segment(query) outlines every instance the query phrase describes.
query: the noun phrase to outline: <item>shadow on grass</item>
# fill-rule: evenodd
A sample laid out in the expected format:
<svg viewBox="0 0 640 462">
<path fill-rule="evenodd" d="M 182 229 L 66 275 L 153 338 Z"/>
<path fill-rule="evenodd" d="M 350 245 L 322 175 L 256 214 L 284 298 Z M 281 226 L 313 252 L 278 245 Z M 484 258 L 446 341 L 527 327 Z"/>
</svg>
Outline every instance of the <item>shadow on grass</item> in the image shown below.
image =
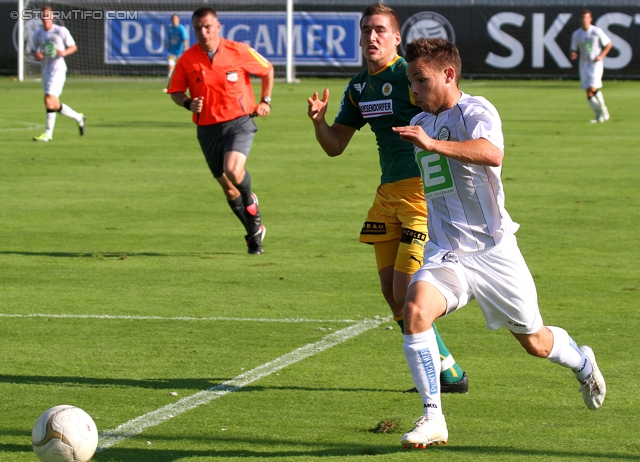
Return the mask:
<svg viewBox="0 0 640 462">
<path fill-rule="evenodd" d="M 0 383 L 5 383 L 27 385 L 68 385 L 74 387 L 80 386 L 99 387 L 126 387 L 176 391 L 187 390 L 181 397 L 187 396 L 195 390 L 204 390 L 219 386 L 233 378 L 209 378 L 187 379 L 183 378 L 169 379 L 145 379 L 139 380 L 131 379 L 96 378 L 88 377 L 50 376 L 0 375 Z M 246 386 L 234 390 L 235 393 L 240 393 L 270 391 L 317 391 L 330 392 L 334 391 L 347 392 L 373 392 L 377 393 L 382 392 L 400 393 L 405 390 L 372 388 L 334 388 L 320 387 L 274 386 Z"/>
<path fill-rule="evenodd" d="M 137 128 L 141 127 L 160 128 L 168 128 L 173 129 L 183 127 L 192 127 L 193 125 L 190 121 L 184 122 L 166 122 L 146 120 L 136 120 L 134 121 L 130 121 L 108 122 L 110 123 L 102 122 L 92 123 L 90 128 Z"/>
<path fill-rule="evenodd" d="M 148 257 L 200 257 L 207 258 L 213 255 L 233 255 L 241 253 L 243 254 L 247 253 L 243 251 L 233 252 L 225 252 L 191 253 L 168 253 L 146 252 L 58 252 L 45 252 L 15 251 L 0 251 L 0 255 L 43 256 L 62 258 L 93 258 L 97 259 L 104 258 L 113 258 L 117 259 L 124 256 L 129 257 L 141 256 Z"/>
<path fill-rule="evenodd" d="M 358 445 L 343 443 L 327 448 L 325 443 L 308 443 L 307 446 L 317 446 L 317 450 L 312 448 L 287 451 L 287 450 L 272 451 L 255 449 L 239 450 L 204 450 L 200 451 L 160 450 L 110 449 L 96 455 L 93 460 L 107 462 L 129 462 L 133 461 L 170 462 L 192 457 L 231 458 L 261 458 L 259 459 L 302 457 L 306 460 L 310 457 L 345 456 L 372 456 L 408 452 L 400 444 L 391 446 L 387 445 L 382 446 Z M 522 459 L 528 457 L 542 458 L 548 460 L 555 460 L 573 458 L 580 460 L 640 460 L 640 455 L 603 453 L 551 450 L 518 449 L 511 447 L 488 447 L 468 446 L 464 447 L 446 446 L 432 447 L 420 452 L 428 459 L 430 451 L 438 451 L 438 460 L 463 458 L 468 461 L 480 458 L 485 460 L 498 457 Z M 261 441 L 252 441 L 246 445 L 252 447 L 269 444 Z M 297 446 L 306 444 L 298 442 L 291 442 Z M 278 441 L 273 443 L 281 446 L 284 442 Z"/>
<path fill-rule="evenodd" d="M 162 449 L 146 448 L 142 449 L 126 448 L 111 448 L 97 453 L 93 459 L 97 462 L 171 462 L 198 457 L 237 459 L 258 458 L 262 459 L 302 457 L 306 460 L 310 457 L 345 456 L 367 456 L 391 454 L 407 451 L 399 445 L 362 445 L 343 442 L 339 443 L 291 441 L 262 438 L 242 441 L 236 439 L 200 438 L 214 444 L 217 440 L 222 445 L 236 444 L 245 446 L 249 449 L 194 450 L 184 449 Z M 547 449 L 543 450 L 493 446 L 455 446 L 450 444 L 446 446 L 430 447 L 420 453 L 429 458 L 431 451 L 437 451 L 438 460 L 462 458 L 466 460 L 494 458 L 506 458 L 522 460 L 528 457 L 549 460 L 571 459 L 582 460 L 624 460 L 635 461 L 640 460 L 640 455 L 624 453 L 596 452 Z M 32 453 L 32 446 L 25 444 L 0 444 L 0 453 Z M 181 446 L 189 445 L 183 436 L 176 437 L 172 439 L 178 441 Z M 281 449 L 277 450 L 259 449 L 271 447 L 293 446 L 291 450 Z M 154 440 L 160 439 L 154 435 Z"/>
</svg>

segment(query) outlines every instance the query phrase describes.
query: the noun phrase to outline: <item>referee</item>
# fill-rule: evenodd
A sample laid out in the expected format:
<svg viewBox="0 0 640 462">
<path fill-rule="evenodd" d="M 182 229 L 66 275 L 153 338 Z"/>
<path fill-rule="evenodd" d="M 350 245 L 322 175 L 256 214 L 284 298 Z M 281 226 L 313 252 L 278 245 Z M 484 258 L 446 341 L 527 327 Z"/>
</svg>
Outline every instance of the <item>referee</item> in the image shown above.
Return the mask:
<svg viewBox="0 0 640 462">
<path fill-rule="evenodd" d="M 189 48 L 178 60 L 167 91 L 175 103 L 193 112 L 192 120 L 197 126 L 197 137 L 210 170 L 221 186 L 230 207 L 245 227 L 248 253 L 256 255 L 263 253 L 262 243 L 266 230 L 262 224 L 256 195 L 251 191 L 251 177 L 245 165 L 257 128 L 251 116 L 265 117 L 269 115 L 274 75 L 273 65 L 245 43 L 227 40 L 219 35 L 221 27 L 215 10 L 209 7 L 200 7 L 192 14 L 192 23 L 198 43 Z M 262 97 L 257 106 L 249 75 L 261 76 Z"/>
</svg>

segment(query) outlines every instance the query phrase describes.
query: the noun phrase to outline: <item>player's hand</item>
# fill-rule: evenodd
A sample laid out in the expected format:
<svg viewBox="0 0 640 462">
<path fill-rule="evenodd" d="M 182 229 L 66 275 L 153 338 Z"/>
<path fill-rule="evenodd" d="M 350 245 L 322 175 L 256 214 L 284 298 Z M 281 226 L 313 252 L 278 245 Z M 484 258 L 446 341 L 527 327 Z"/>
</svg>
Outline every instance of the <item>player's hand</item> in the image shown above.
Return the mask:
<svg viewBox="0 0 640 462">
<path fill-rule="evenodd" d="M 203 108 L 203 103 L 204 97 L 200 96 L 200 97 L 193 98 L 191 102 L 191 111 L 195 113 L 201 113 L 201 112 Z"/>
<path fill-rule="evenodd" d="M 570 60 L 576 60 L 578 58 L 578 54 L 577 53 L 572 51 L 570 54 Z"/>
<path fill-rule="evenodd" d="M 603 60 L 604 58 L 605 57 L 598 55 L 600 56 L 596 56 L 594 59 L 594 62 L 598 62 Z"/>
<path fill-rule="evenodd" d="M 65 51 L 67 50 L 62 50 L 56 49 L 56 52 L 57 56 L 61 57 L 65 57 L 66 56 Z"/>
<path fill-rule="evenodd" d="M 324 91 L 322 99 L 319 99 L 319 96 L 317 92 L 314 93 L 312 97 L 308 98 L 308 116 L 314 121 L 319 121 L 324 120 L 328 105 L 329 94 L 329 90 L 327 87 Z"/>
<path fill-rule="evenodd" d="M 254 112 L 255 116 L 264 117 L 268 116 L 270 113 L 271 106 L 268 104 L 264 102 L 260 102 L 256 108 Z"/>
<path fill-rule="evenodd" d="M 409 142 L 421 149 L 427 151 L 433 151 L 433 147 L 432 147 L 434 140 L 426 134 L 422 127 L 418 126 L 405 126 L 403 127 L 392 127 L 392 131 L 399 134 L 401 139 Z"/>
<path fill-rule="evenodd" d="M 38 61 L 40 61 L 44 59 L 44 56 L 42 52 L 37 52 L 33 54 L 34 58 Z"/>
</svg>

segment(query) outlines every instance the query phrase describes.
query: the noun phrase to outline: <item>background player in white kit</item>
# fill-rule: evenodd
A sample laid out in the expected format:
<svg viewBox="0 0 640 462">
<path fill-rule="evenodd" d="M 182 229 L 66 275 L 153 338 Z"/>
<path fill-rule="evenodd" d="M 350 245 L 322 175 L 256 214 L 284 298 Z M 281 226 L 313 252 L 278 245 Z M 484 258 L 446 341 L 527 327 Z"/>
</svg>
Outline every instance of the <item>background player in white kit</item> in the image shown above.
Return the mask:
<svg viewBox="0 0 640 462">
<path fill-rule="evenodd" d="M 504 143 L 500 118 L 494 106 L 485 99 L 464 94 L 458 88 L 461 62 L 457 47 L 446 40 L 420 38 L 406 46 L 407 73 L 415 103 L 425 111 L 412 119 L 411 126 L 394 128 L 401 138 L 414 144 L 416 159 L 421 170 L 428 211 L 428 241 L 425 247 L 424 264 L 413 276 L 404 309 L 405 335 L 404 352 L 415 384 L 424 402 L 424 414 L 416 423 L 415 428 L 402 437 L 402 443 L 409 448 L 448 441 L 448 433 L 440 396 L 438 349 L 432 325 L 437 318 L 459 309 L 473 299 L 477 300 L 489 330 L 506 326 L 529 354 L 548 359 L 572 370 L 580 383 L 583 399 L 588 408 L 597 409 L 602 405 L 606 391 L 604 379 L 598 368 L 591 348 L 584 346 L 579 348 L 563 328 L 544 326 L 539 310 L 534 282 L 517 245 L 515 233 L 519 225 L 513 222 L 504 207 L 505 199 L 501 176 Z"/>
<path fill-rule="evenodd" d="M 599 27 L 592 25 L 592 13 L 587 9 L 581 11 L 580 16 L 581 27 L 572 33 L 570 52 L 570 60 L 577 60 L 579 50 L 579 71 L 582 89 L 586 90 L 588 101 L 595 114 L 595 118 L 592 123 L 609 121 L 609 113 L 601 90 L 602 86 L 602 78 L 604 69 L 603 64 L 604 57 L 608 54 L 612 47 L 612 43 L 609 37 Z"/>
<path fill-rule="evenodd" d="M 57 112 L 73 119 L 78 123 L 80 135 L 85 135 L 85 115 L 75 111 L 65 104 L 61 104 L 59 98 L 62 92 L 66 78 L 67 67 L 64 58 L 76 52 L 77 48 L 76 44 L 67 28 L 53 24 L 53 12 L 50 6 L 44 6 L 41 12 L 43 27 L 34 34 L 31 52 L 35 59 L 43 61 L 42 68 L 42 84 L 45 95 L 44 100 L 47 114 L 45 132 L 38 136 L 33 137 L 34 141 L 47 142 L 52 140 Z"/>
</svg>

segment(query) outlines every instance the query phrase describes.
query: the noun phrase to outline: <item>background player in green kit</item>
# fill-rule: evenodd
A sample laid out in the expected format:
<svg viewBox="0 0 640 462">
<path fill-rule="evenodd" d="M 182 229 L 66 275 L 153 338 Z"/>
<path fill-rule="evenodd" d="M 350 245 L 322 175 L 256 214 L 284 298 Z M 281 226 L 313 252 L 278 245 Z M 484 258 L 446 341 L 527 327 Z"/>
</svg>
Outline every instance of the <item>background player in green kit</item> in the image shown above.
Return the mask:
<svg viewBox="0 0 640 462">
<path fill-rule="evenodd" d="M 374 246 L 382 292 L 403 332 L 403 306 L 411 277 L 422 265 L 424 246 L 427 239 L 426 209 L 419 169 L 415 161 L 413 145 L 401 140 L 391 127 L 405 125 L 421 111 L 413 102 L 410 94 L 405 60 L 396 53 L 400 42 L 399 21 L 394 9 L 377 2 L 364 10 L 360 25 L 361 30 L 360 43 L 368 69 L 354 76 L 345 89 L 335 122 L 330 127 L 325 119 L 330 91 L 326 88 L 321 100 L 316 92 L 308 101 L 308 115 L 312 119 L 317 140 L 326 153 L 332 157 L 342 154 L 356 131 L 368 123 L 376 137 L 382 175 L 373 205 L 361 230 L 360 241 Z M 438 335 L 438 342 L 441 359 L 441 392 L 466 393 L 468 389 L 468 378 L 457 364 Z"/>
</svg>

